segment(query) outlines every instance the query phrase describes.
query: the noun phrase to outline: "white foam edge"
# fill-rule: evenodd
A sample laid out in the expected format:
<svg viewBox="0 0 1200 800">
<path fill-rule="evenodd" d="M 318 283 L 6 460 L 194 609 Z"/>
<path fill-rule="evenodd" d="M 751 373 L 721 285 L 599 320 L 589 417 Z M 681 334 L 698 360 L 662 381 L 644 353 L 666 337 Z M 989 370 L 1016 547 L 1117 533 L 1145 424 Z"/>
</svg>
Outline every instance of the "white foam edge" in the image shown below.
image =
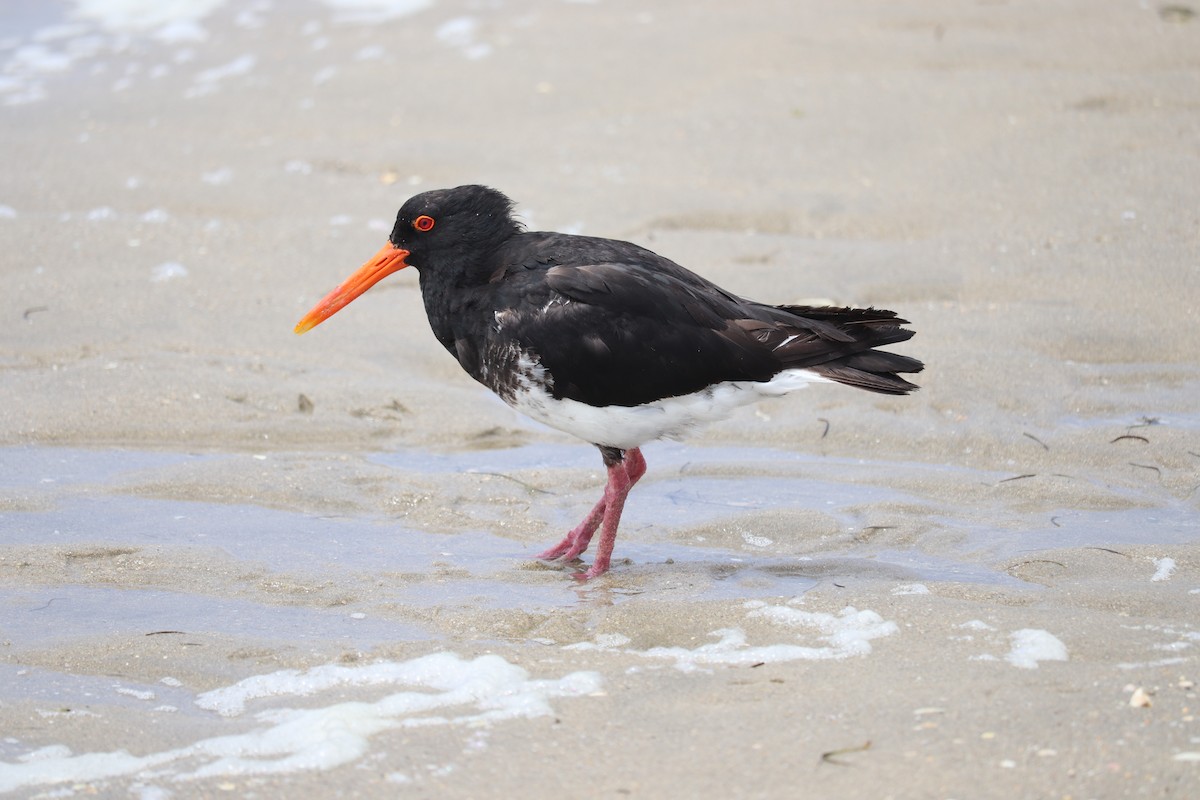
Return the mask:
<svg viewBox="0 0 1200 800">
<path fill-rule="evenodd" d="M 565 646 L 566 650 L 607 650 L 653 659 L 672 659 L 676 668 L 686 672 L 709 666 L 731 666 L 804 660 L 834 660 L 866 655 L 872 651 L 871 640 L 897 633 L 898 626 L 870 610 L 861 610 L 848 606 L 837 614 L 808 611 L 790 605 L 770 605 L 761 601 L 750 601 L 745 604 L 748 619 L 760 619 L 783 626 L 813 629 L 822 645 L 779 643 L 764 645 L 750 645 L 745 630 L 735 627 L 718 629 L 709 633 L 718 640 L 693 648 L 660 646 L 643 650 L 623 648 L 631 640 L 620 634 L 607 634 L 595 637 L 594 642 L 582 642 Z"/>
<path fill-rule="evenodd" d="M 1153 582 L 1161 582 L 1169 580 L 1177 568 L 1177 562 L 1172 558 L 1166 557 L 1153 560 L 1157 569 L 1150 579 Z"/>
<path fill-rule="evenodd" d="M 1018 668 L 1036 669 L 1041 661 L 1067 661 L 1069 657 L 1067 646 L 1050 632 L 1039 629 L 1021 629 L 1010 633 L 1011 650 L 1004 657 L 1007 662 Z"/>
<path fill-rule="evenodd" d="M 285 670 L 249 678 L 232 685 L 202 694 L 196 699 L 199 706 L 231 717 L 243 713 L 248 702 L 267 697 L 308 696 L 337 687 L 375 685 L 404 685 L 412 690 L 392 693 L 373 702 L 347 701 L 316 708 L 268 710 L 254 715 L 261 726 L 243 733 L 208 738 L 180 748 L 136 756 L 125 750 L 73 754 L 64 745 L 51 745 L 29 753 L 14 762 L 0 762 L 0 794 L 28 786 L 68 782 L 86 782 L 135 775 L 183 761 L 191 771 L 174 773 L 175 780 L 232 775 L 257 775 L 328 769 L 357 760 L 367 753 L 370 737 L 381 731 L 395 728 L 452 725 L 480 726 L 511 719 L 551 715 L 550 698 L 575 697 L 596 693 L 603 682 L 597 672 L 574 672 L 557 679 L 531 679 L 525 670 L 494 654 L 467 660 L 445 651 L 402 662 L 383 662 L 358 666 L 324 665 L 305 670 Z M 465 713 L 433 716 L 430 712 L 464 706 L 474 709 Z"/>
</svg>

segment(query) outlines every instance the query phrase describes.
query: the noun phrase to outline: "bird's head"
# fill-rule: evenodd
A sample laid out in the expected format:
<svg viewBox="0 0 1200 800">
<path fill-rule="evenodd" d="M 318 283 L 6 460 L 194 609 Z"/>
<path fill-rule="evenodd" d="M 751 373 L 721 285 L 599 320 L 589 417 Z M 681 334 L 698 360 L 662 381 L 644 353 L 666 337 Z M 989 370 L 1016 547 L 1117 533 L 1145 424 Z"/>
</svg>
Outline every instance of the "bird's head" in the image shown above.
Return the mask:
<svg viewBox="0 0 1200 800">
<path fill-rule="evenodd" d="M 295 333 L 304 333 L 324 321 L 388 275 L 409 266 L 422 270 L 464 270 L 519 231 L 519 226 L 511 217 L 512 202 L 499 191 L 481 185 L 467 185 L 449 189 L 428 191 L 411 197 L 400 209 L 388 242 L 358 270 L 311 309 L 295 327 Z"/>
</svg>

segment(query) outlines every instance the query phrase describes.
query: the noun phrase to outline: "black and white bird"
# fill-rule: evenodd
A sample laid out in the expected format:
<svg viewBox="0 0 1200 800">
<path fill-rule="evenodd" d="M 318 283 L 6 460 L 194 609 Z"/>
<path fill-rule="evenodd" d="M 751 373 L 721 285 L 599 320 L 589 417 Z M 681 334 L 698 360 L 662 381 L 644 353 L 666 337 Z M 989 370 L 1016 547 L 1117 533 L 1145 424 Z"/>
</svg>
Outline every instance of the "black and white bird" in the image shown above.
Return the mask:
<svg viewBox="0 0 1200 800">
<path fill-rule="evenodd" d="M 409 266 L 416 268 L 428 321 L 436 338 L 470 375 L 526 416 L 598 446 L 609 476 L 603 495 L 582 522 L 538 558 L 569 563 L 586 551 L 597 529 L 602 535 L 592 564 L 581 577 L 591 579 L 608 571 L 626 495 L 647 469 L 639 446 L 660 438 L 676 438 L 741 406 L 816 382 L 835 382 L 874 392 L 903 396 L 918 387 L 899 376 L 924 368 L 917 359 L 877 349 L 910 339 L 913 334 L 891 310 L 768 305 L 740 298 L 660 255 L 626 241 L 550 232 L 525 232 L 512 215 L 513 203 L 501 192 L 477 184 L 421 193 L 409 199 L 399 211 L 387 245 L 321 301 L 295 327 L 297 334 L 310 330 L 391 273 Z"/>
</svg>

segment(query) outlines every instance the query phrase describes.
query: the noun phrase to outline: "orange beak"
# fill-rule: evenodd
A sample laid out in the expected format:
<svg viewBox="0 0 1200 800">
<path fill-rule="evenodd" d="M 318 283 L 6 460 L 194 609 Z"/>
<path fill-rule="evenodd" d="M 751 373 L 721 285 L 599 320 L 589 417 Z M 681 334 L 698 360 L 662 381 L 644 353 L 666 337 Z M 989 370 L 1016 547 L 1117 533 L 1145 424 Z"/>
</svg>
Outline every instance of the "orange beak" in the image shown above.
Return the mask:
<svg viewBox="0 0 1200 800">
<path fill-rule="evenodd" d="M 316 326 L 340 310 L 385 277 L 408 266 L 406 259 L 410 252 L 396 247 L 389 242 L 369 260 L 345 281 L 326 296 L 307 313 L 294 328 L 295 333 L 302 334 Z"/>
</svg>

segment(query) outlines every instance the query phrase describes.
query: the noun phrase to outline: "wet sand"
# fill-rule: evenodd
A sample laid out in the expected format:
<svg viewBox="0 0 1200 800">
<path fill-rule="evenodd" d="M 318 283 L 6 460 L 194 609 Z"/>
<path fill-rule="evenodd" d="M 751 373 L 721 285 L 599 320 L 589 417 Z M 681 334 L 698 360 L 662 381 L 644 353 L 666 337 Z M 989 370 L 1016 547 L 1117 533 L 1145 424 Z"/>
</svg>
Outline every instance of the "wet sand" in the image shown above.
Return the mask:
<svg viewBox="0 0 1200 800">
<path fill-rule="evenodd" d="M 882 797 L 1187 797 L 1200 792 L 1197 648 L 1200 644 L 1200 162 L 1199 18 L 1180 6 L 1107 2 L 643 4 L 627 3 L 395 3 L 177 8 L 174 17 L 125 15 L 104 4 L 19 6 L 0 27 L 0 137 L 7 161 L 0 202 L 0 791 L 34 797 L 97 793 L 148 798 L 240 795 Z M 649 472 L 630 499 L 612 573 L 587 585 L 531 558 L 587 512 L 604 480 L 595 449 L 523 420 L 463 374 L 429 334 L 412 271 L 394 276 L 315 332 L 296 338 L 294 321 L 383 242 L 396 209 L 412 192 L 473 181 L 512 195 L 528 225 L 644 243 L 742 295 L 779 302 L 823 301 L 897 309 L 919 333 L 903 350 L 929 364 L 909 399 L 820 386 L 742 412 L 684 442 L 648 445 Z"/>
</svg>

